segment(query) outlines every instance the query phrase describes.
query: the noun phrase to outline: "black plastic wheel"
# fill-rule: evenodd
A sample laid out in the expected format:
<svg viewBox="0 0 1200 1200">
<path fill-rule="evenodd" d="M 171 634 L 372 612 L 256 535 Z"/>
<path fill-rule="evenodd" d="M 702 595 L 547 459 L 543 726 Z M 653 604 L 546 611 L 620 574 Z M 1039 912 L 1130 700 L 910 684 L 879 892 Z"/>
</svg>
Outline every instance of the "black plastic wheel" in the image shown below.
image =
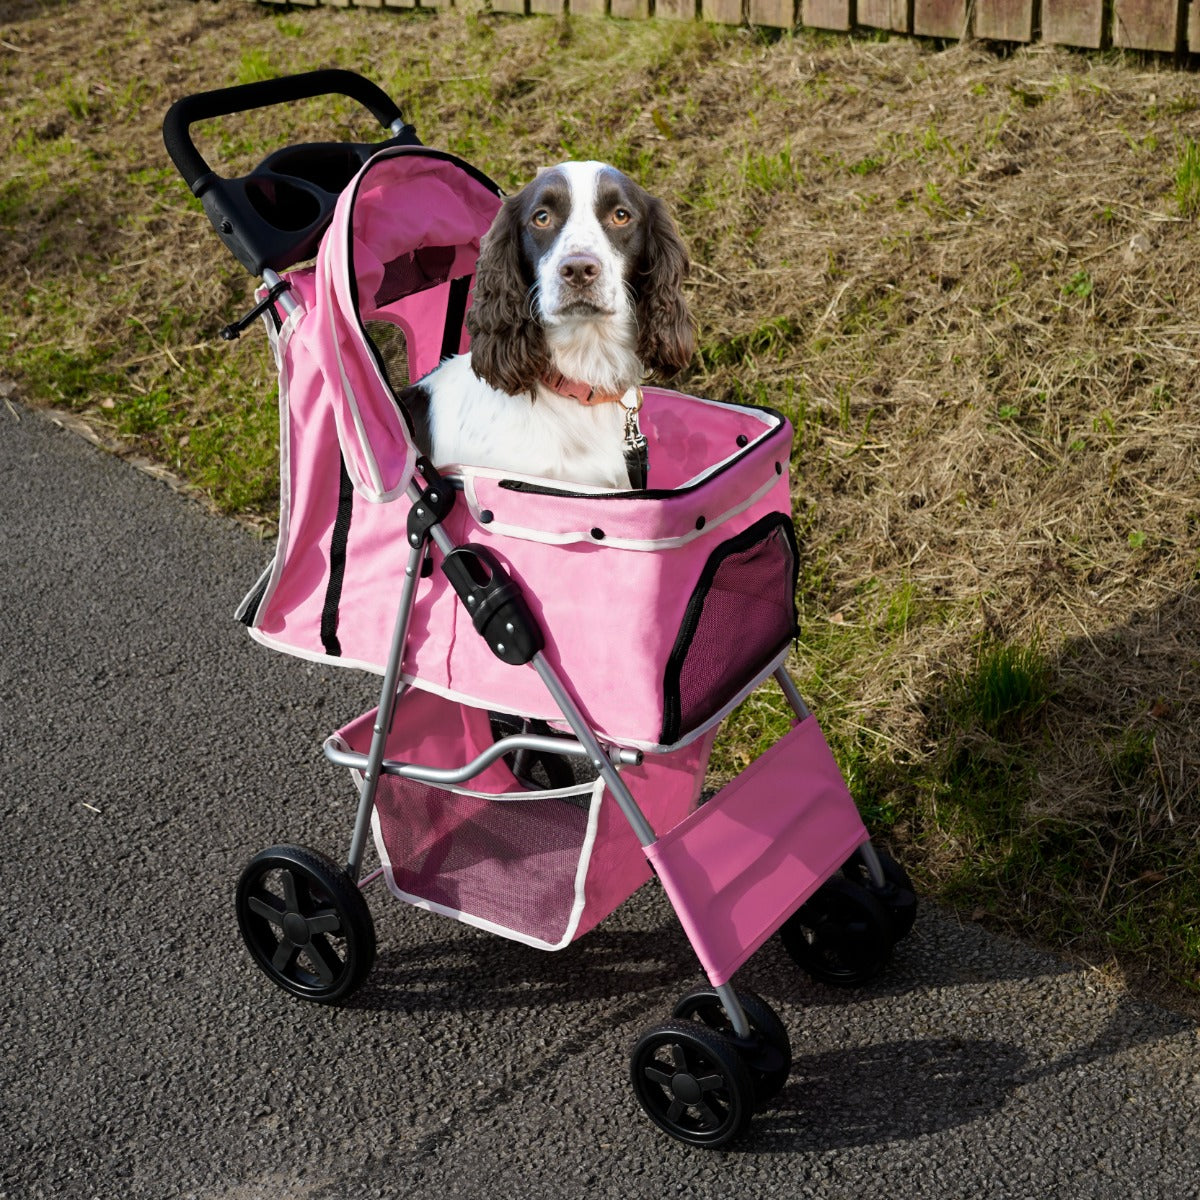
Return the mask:
<svg viewBox="0 0 1200 1200">
<path fill-rule="evenodd" d="M 737 1049 L 750 1074 L 757 1102 L 762 1103 L 772 1098 L 782 1090 L 790 1072 L 792 1057 L 789 1035 L 782 1021 L 766 1001 L 750 991 L 738 991 L 737 995 L 751 1029 L 751 1038 L 745 1041 L 736 1036 L 726 1010 L 714 988 L 699 987 L 685 995 L 675 1006 L 673 1015 L 678 1019 L 697 1021 L 725 1036 Z"/>
<path fill-rule="evenodd" d="M 658 1127 L 682 1142 L 711 1149 L 725 1145 L 743 1131 L 751 1117 L 755 1101 L 753 1083 L 738 1050 L 727 1038 L 697 1021 L 668 1022 L 646 1031 L 635 1044 L 631 1056 L 631 1080 L 641 1107 Z"/>
<path fill-rule="evenodd" d="M 857 986 L 874 978 L 887 962 L 895 939 L 891 919 L 885 906 L 867 889 L 840 875 L 834 875 L 782 926 L 780 933 L 785 949 L 797 964 L 817 981 L 836 986 Z"/>
<path fill-rule="evenodd" d="M 375 961 L 376 944 L 373 923 L 365 898 L 346 872 L 320 853 L 302 847 L 283 845 L 263 850 L 248 863 L 239 879 L 236 895 L 237 918 L 243 938 L 254 960 L 271 980 L 294 996 L 321 1003 L 338 1004 L 350 996 L 368 975 Z"/>
<path fill-rule="evenodd" d="M 886 850 L 876 847 L 885 882 L 881 888 L 872 882 L 860 847 L 842 867 L 842 875 L 872 892 L 883 904 L 888 911 L 892 921 L 894 939 L 898 941 L 905 937 L 912 929 L 917 914 L 917 897 L 911 881 L 905 870 Z"/>
</svg>

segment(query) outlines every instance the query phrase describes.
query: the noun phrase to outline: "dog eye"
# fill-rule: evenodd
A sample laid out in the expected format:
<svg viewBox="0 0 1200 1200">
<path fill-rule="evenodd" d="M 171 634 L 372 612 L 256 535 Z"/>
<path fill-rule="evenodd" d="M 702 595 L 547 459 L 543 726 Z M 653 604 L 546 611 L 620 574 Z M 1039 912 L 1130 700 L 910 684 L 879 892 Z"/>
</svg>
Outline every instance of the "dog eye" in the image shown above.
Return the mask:
<svg viewBox="0 0 1200 1200">
<path fill-rule="evenodd" d="M 533 225 L 539 228 L 545 228 L 549 226 L 551 222 L 551 216 L 547 209 L 539 209 L 533 213 L 531 220 Z"/>
<path fill-rule="evenodd" d="M 617 208 L 613 213 L 611 217 L 612 224 L 616 226 L 624 226 L 630 223 L 632 219 L 632 213 L 628 210 L 624 208 Z"/>
</svg>

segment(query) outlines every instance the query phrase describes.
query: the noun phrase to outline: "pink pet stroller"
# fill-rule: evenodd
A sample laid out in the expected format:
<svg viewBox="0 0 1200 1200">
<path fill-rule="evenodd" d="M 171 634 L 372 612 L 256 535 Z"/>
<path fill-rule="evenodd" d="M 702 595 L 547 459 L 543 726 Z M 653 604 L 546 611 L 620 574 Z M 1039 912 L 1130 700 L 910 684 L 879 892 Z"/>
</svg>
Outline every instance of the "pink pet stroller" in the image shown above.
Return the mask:
<svg viewBox="0 0 1200 1200">
<path fill-rule="evenodd" d="M 873 848 L 825 740 L 784 668 L 794 636 L 797 557 L 787 470 L 792 430 L 780 413 L 646 388 L 641 420 L 650 455 L 649 490 L 614 493 L 419 459 L 396 393 L 466 344 L 464 324 L 479 244 L 501 202 L 497 187 L 461 160 L 423 147 L 386 94 L 355 74 L 327 71 L 186 97 L 170 109 L 163 130 L 172 157 L 238 261 L 263 280 L 256 307 L 228 336 L 264 316 L 280 373 L 282 497 L 277 554 L 238 614 L 258 642 L 296 656 L 383 674 L 379 704 L 327 738 L 325 755 L 353 776 L 359 801 L 346 866 L 300 846 L 276 845 L 253 857 L 237 883 L 236 914 L 249 953 L 270 979 L 299 998 L 336 1004 L 362 984 L 375 958 L 375 931 L 361 888 L 377 876 L 404 901 L 546 951 L 568 946 L 657 874 L 708 979 L 631 1048 L 633 1092 L 651 1120 L 672 1136 L 696 1145 L 725 1145 L 787 1080 L 791 1058 L 787 1030 L 763 999 L 732 986 L 733 973 L 776 931 L 793 958 L 819 981 L 847 985 L 871 978 L 912 923 L 916 902 L 902 868 Z M 377 145 L 322 143 L 280 149 L 240 180 L 215 176 L 189 137 L 196 121 L 329 92 L 361 101 L 393 135 Z M 796 714 L 792 729 L 715 796 L 701 796 L 707 761 L 719 722 L 772 677 Z M 363 860 L 371 838 L 382 866 L 364 877 Z"/>
</svg>

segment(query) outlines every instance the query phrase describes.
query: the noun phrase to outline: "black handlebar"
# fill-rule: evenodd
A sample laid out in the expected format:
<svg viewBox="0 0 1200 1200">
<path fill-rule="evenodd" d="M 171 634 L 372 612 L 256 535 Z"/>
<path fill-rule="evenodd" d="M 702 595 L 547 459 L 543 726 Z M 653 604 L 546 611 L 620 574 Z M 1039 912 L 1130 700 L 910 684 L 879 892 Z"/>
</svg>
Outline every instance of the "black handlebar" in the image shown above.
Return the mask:
<svg viewBox="0 0 1200 1200">
<path fill-rule="evenodd" d="M 212 171 L 190 137 L 190 126 L 199 121 L 325 95 L 344 95 L 357 101 L 371 112 L 383 127 L 390 128 L 394 122 L 403 120 L 401 110 L 382 89 L 368 79 L 348 70 L 330 68 L 219 89 L 184 97 L 174 103 L 164 119 L 163 136 L 170 157 L 195 195 Z"/>
<path fill-rule="evenodd" d="M 216 232 L 233 255 L 255 276 L 267 268 L 278 271 L 314 255 L 341 192 L 369 158 L 384 146 L 421 145 L 414 129 L 405 123 L 400 108 L 377 85 L 352 71 L 326 69 L 199 93 L 179 99 L 167 111 L 162 131 L 168 154 L 195 196 L 199 198 Z M 191 138 L 190 127 L 200 121 L 325 95 L 345 95 L 365 107 L 392 135 L 377 143 L 313 143 L 287 147 L 271 153 L 246 176 L 226 178 L 213 171 Z"/>
</svg>

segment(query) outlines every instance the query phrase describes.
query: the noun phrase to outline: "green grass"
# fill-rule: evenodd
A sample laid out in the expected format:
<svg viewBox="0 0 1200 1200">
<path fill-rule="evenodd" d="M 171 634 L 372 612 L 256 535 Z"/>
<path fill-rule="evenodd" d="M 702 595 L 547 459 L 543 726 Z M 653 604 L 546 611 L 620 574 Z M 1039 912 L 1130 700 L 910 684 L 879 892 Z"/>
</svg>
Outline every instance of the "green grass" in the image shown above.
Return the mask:
<svg viewBox="0 0 1200 1200">
<path fill-rule="evenodd" d="M 1190 137 L 1179 148 L 1176 161 L 1174 197 L 1180 213 L 1185 218 L 1194 219 L 1200 216 L 1200 143 Z"/>
</svg>

